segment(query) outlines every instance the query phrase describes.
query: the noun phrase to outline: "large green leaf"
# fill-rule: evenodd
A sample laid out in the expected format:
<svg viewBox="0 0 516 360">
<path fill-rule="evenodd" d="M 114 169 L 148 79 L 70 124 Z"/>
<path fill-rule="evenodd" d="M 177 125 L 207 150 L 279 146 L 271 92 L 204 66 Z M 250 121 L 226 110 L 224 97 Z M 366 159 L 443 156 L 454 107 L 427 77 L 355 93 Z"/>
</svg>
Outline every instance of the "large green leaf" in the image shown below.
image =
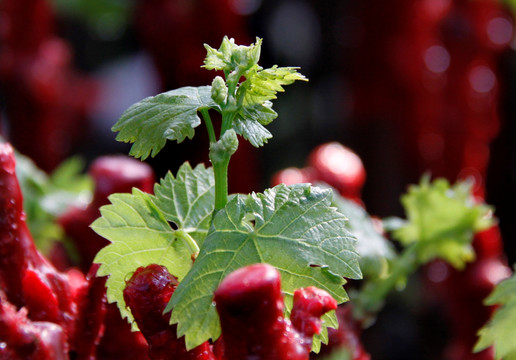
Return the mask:
<svg viewBox="0 0 516 360">
<path fill-rule="evenodd" d="M 132 194 L 114 194 L 109 197 L 111 204 L 104 206 L 100 209 L 102 216 L 92 224 L 92 229 L 112 243 L 99 251 L 93 262 L 102 264 L 97 272 L 99 276 L 109 275 L 106 285 L 108 302 L 116 302 L 122 315 L 132 322 L 133 318 L 126 306 L 123 296 L 125 281 L 138 267 L 153 264 L 163 265 L 181 281 L 192 265 L 191 253 L 178 234 L 185 233 L 192 237 L 198 244 L 202 243 L 207 233 L 214 202 L 214 189 L 213 172 L 211 168 L 207 169 L 201 164 L 193 170 L 187 162 L 179 170 L 176 179 L 170 172 L 155 188 L 156 197 L 133 188 Z M 169 222 L 174 222 L 174 230 L 170 226 Z"/>
<path fill-rule="evenodd" d="M 516 360 L 516 300 L 516 277 L 513 273 L 512 277 L 503 281 L 498 284 L 493 292 L 485 301 L 486 305 L 496 305 L 500 306 L 496 310 L 490 322 L 479 331 L 479 339 L 474 349 L 477 352 L 494 345 L 496 359 L 512 360 Z"/>
<path fill-rule="evenodd" d="M 162 93 L 158 95 L 145 98 L 127 109 L 111 130 L 119 132 L 116 139 L 120 141 L 134 143 L 129 153 L 137 158 L 145 159 L 150 155 L 154 157 L 164 147 L 167 140 L 174 140 L 181 143 L 186 137 L 190 138 L 194 137 L 194 130 L 200 123 L 200 119 L 196 112 L 204 108 L 218 108 L 217 104 L 211 99 L 211 86 L 202 86 L 200 87 L 185 87 Z"/>
<path fill-rule="evenodd" d="M 186 335 L 187 348 L 192 348 L 209 339 L 216 339 L 220 333 L 218 317 L 212 302 L 213 293 L 223 278 L 236 269 L 254 263 L 268 263 L 276 267 L 281 274 L 287 309 L 291 307 L 294 289 L 309 286 L 316 286 L 327 291 L 340 303 L 348 299 L 343 286 L 345 277 L 358 279 L 362 276 L 358 264 L 358 255 L 354 249 L 355 239 L 345 228 L 347 219 L 331 206 L 332 194 L 331 190 L 324 190 L 304 184 L 290 186 L 280 185 L 261 194 L 241 195 L 234 197 L 223 210 L 216 213 L 211 229 L 191 270 L 175 291 L 167 310 L 172 310 L 171 323 L 178 323 L 178 336 Z"/>
</svg>

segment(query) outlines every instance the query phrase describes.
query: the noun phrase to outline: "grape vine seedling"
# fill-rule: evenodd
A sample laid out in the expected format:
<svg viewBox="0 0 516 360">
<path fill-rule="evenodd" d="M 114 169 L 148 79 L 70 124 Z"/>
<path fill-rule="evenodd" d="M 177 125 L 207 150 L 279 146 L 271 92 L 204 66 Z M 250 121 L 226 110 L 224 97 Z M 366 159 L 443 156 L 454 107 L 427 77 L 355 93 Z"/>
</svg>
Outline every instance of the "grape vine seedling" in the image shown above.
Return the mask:
<svg viewBox="0 0 516 360">
<path fill-rule="evenodd" d="M 146 98 L 127 109 L 113 128 L 119 141 L 132 143 L 130 154 L 142 160 L 159 153 L 168 140 L 180 142 L 194 136 L 196 127 L 204 123 L 210 143 L 206 145 L 212 166 L 183 164 L 175 175 L 170 172 L 156 184 L 149 165 L 124 156 L 98 158 L 89 169 L 96 187 L 88 207 L 65 209 L 76 191 L 91 190 L 90 181 L 77 175 L 77 165 L 66 165 L 50 177 L 40 176 L 20 155 L 16 166 L 13 147 L 0 142 L 0 183 L 3 218 L 0 235 L 0 309 L 0 359 L 113 359 L 113 355 L 128 358 L 219 360 L 308 360 L 313 349 L 319 359 L 371 359 L 360 339 L 362 329 L 373 323 L 391 290 L 401 288 L 418 268 L 428 263 L 464 269 L 461 288 L 449 283 L 469 301 L 490 291 L 498 281 L 511 273 L 501 257 L 501 249 L 488 248 L 489 243 L 499 243 L 491 208 L 472 196 L 472 185 L 464 180 L 452 185 L 448 181 L 424 176 L 418 185 L 411 185 L 401 199 L 407 218 L 374 219 L 367 214 L 359 194 L 366 174 L 362 163 L 353 152 L 337 143 L 322 144 L 313 151 L 304 169 L 290 168 L 274 177 L 275 186 L 261 193 L 228 194 L 228 165 L 242 139 L 260 148 L 272 137 L 266 126 L 278 116 L 271 106 L 278 92 L 296 81 L 307 81 L 297 68 L 275 66 L 265 69 L 258 65 L 262 39 L 249 46 L 241 46 L 225 36 L 218 50 L 206 45 L 207 54 L 203 68 L 219 72 L 210 86 L 185 87 Z M 474 350 L 471 329 L 459 335 L 460 351 L 495 352 L 497 357 L 512 359 L 515 353 L 513 324 L 515 304 L 513 277 L 502 282 L 487 301 L 500 306 L 491 321 L 482 330 Z M 81 244 L 81 271 L 64 262 L 49 261 L 35 245 L 32 236 L 39 227 L 55 235 L 56 220 L 69 237 Z M 104 242 L 86 227 L 92 222 L 91 229 L 111 242 L 97 252 Z M 30 201 L 24 205 L 21 184 Z M 487 273 L 485 268 L 496 269 L 496 278 Z M 125 317 L 137 332 L 130 333 Z M 466 268 L 476 255 L 480 261 Z M 478 312 L 474 320 L 487 321 Z M 386 237 L 398 242 L 397 248 Z"/>
<path fill-rule="evenodd" d="M 325 291 L 339 303 L 347 301 L 348 297 L 344 288 L 345 278 L 361 279 L 361 272 L 355 247 L 356 238 L 347 230 L 347 218 L 333 206 L 333 190 L 302 184 L 288 186 L 281 184 L 261 193 L 229 195 L 227 182 L 228 164 L 242 138 L 256 147 L 263 146 L 272 136 L 266 126 L 278 116 L 272 108 L 272 102 L 285 85 L 307 80 L 293 67 L 273 67 L 265 69 L 258 65 L 262 39 L 249 46 L 236 45 L 233 39 L 225 37 L 219 49 L 205 45 L 207 52 L 203 68 L 220 72 L 210 86 L 184 87 L 144 99 L 127 109 L 112 129 L 118 133 L 116 140 L 133 143 L 129 154 L 142 159 L 158 154 L 168 140 L 180 142 L 194 136 L 195 128 L 204 123 L 209 136 L 209 158 L 213 167 L 182 165 L 175 176 L 170 172 L 155 186 L 153 195 L 134 189 L 131 194 L 117 194 L 110 196 L 111 204 L 101 208 L 102 216 L 92 224 L 92 229 L 112 242 L 97 254 L 94 261 L 100 264 L 98 276 L 110 275 L 106 283 L 108 300 L 117 303 L 121 314 L 132 322 L 134 317 L 128 309 L 123 293 L 128 275 L 140 268 L 155 264 L 166 268 L 179 282 L 165 309 L 170 315 L 170 324 L 176 324 L 178 337 L 184 336 L 186 349 L 193 349 L 209 340 L 216 341 L 222 332 L 216 309 L 213 305 L 213 294 L 224 278 L 237 269 L 257 263 L 264 263 L 274 266 L 280 274 L 287 316 L 292 311 L 295 290 L 314 286 Z M 327 342 L 327 326 L 337 327 L 335 312 L 323 316 L 322 329 L 313 342 L 313 349 L 318 350 L 322 341 Z M 221 115 L 220 133 L 216 133 L 211 115 L 215 111 Z"/>
<path fill-rule="evenodd" d="M 111 204 L 100 208 L 101 216 L 91 226 L 99 234 L 112 242 L 96 255 L 94 262 L 99 263 L 98 276 L 110 275 L 106 283 L 108 301 L 117 303 L 120 313 L 145 334 L 152 353 L 167 353 L 162 339 L 174 339 L 178 353 L 230 360 L 251 356 L 261 359 L 307 359 L 311 349 L 317 352 L 328 339 L 328 328 L 337 328 L 339 321 L 328 299 L 340 304 L 349 300 L 344 279 L 363 279 L 361 288 L 348 287 L 354 306 L 339 310 L 348 332 L 357 340 L 360 328 L 371 323 L 389 292 L 404 282 L 418 267 L 438 258 L 459 269 L 474 258 L 471 242 L 474 234 L 493 225 L 489 206 L 473 201 L 470 183 L 459 183 L 453 186 L 441 178 L 432 183 L 427 175 L 402 198 L 408 219 L 391 219 L 384 223 L 392 238 L 399 241 L 402 252 L 398 255 L 393 246 L 376 230 L 372 220 L 360 205 L 359 190 L 365 176 L 363 168 L 357 168 L 358 174 L 352 184 L 335 188 L 306 184 L 277 185 L 260 193 L 228 195 L 228 165 L 242 138 L 256 147 L 264 146 L 273 135 L 265 127 L 277 117 L 271 103 L 286 85 L 307 79 L 293 67 L 272 67 L 264 70 L 259 64 L 261 38 L 248 47 L 238 45 L 226 36 L 218 50 L 206 45 L 207 54 L 203 68 L 220 72 L 210 86 L 184 87 L 144 99 L 127 109 L 113 127 L 119 141 L 132 143 L 130 154 L 142 160 L 159 153 L 168 140 L 180 142 L 195 135 L 195 129 L 203 122 L 209 136 L 209 158 L 212 166 L 183 164 L 175 176 L 169 172 L 154 188 L 154 195 L 133 188 L 132 193 L 110 195 Z M 345 159 L 357 158 L 349 151 L 334 144 L 316 149 L 311 159 L 313 181 L 338 182 L 339 176 L 328 162 L 321 163 L 326 150 Z M 148 281 L 157 304 L 151 306 L 137 293 Z M 249 307 L 262 297 L 277 305 L 250 313 Z M 369 358 L 358 341 L 346 347 L 359 359 Z M 163 310 L 172 327 L 157 327 L 160 322 L 152 321 Z M 239 337 L 254 338 L 245 328 L 245 323 L 262 330 L 251 343 Z M 272 324 L 262 313 L 286 313 L 276 318 L 278 323 Z M 214 126 L 212 113 L 219 113 L 220 126 Z M 249 274 L 263 274 L 263 279 L 255 282 Z M 318 294 L 305 301 L 299 293 Z M 277 276 L 269 270 L 254 266 L 272 266 Z M 281 293 L 271 290 L 281 284 Z M 131 274 L 138 277 L 126 282 Z"/>
</svg>

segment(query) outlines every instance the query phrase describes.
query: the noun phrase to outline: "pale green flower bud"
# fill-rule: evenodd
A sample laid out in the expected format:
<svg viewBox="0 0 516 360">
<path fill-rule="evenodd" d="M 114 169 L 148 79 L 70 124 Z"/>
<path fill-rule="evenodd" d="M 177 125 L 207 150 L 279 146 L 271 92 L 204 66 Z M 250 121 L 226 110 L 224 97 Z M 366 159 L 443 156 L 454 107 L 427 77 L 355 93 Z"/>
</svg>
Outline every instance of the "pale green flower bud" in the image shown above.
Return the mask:
<svg viewBox="0 0 516 360">
<path fill-rule="evenodd" d="M 228 129 L 217 142 L 210 144 L 210 158 L 213 163 L 218 163 L 222 162 L 227 159 L 237 151 L 238 145 L 238 140 L 236 132 L 232 129 Z"/>
<path fill-rule="evenodd" d="M 224 79 L 220 76 L 216 76 L 213 80 L 212 82 L 211 93 L 211 97 L 216 103 L 220 105 L 220 104 L 224 103 L 228 93 L 228 90 L 225 83 Z"/>
</svg>

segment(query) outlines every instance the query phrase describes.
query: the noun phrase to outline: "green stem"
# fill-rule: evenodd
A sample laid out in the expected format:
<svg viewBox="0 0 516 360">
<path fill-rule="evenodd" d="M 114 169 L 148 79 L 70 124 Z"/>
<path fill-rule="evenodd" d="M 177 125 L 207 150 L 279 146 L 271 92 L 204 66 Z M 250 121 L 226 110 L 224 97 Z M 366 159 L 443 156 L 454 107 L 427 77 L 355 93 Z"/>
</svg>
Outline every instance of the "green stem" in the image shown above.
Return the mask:
<svg viewBox="0 0 516 360">
<path fill-rule="evenodd" d="M 241 92 L 238 94 L 237 105 L 237 109 L 240 109 L 242 107 L 244 98 L 245 98 L 246 91 L 246 87 L 245 86 L 241 86 L 240 89 Z"/>
<path fill-rule="evenodd" d="M 418 244 L 415 243 L 405 249 L 399 258 L 394 262 L 391 273 L 387 277 L 369 282 L 359 293 L 356 299 L 352 299 L 355 313 L 359 318 L 367 317 L 379 310 L 389 292 L 393 289 L 400 280 L 414 272 L 417 265 L 416 253 Z"/>
<path fill-rule="evenodd" d="M 215 178 L 215 209 L 216 211 L 224 208 L 227 203 L 228 199 L 228 175 L 229 157 L 225 161 L 217 163 L 213 163 L 214 174 Z"/>
<path fill-rule="evenodd" d="M 212 146 L 210 146 L 210 158 L 214 170 L 215 190 L 215 211 L 222 209 L 227 204 L 228 194 L 228 169 L 231 156 L 230 154 L 226 154 L 222 159 L 217 156 L 212 156 Z M 233 113 L 222 112 L 222 120 L 220 134 L 220 140 L 226 131 L 231 128 L 232 117 Z"/>
<path fill-rule="evenodd" d="M 205 122 L 208 133 L 210 143 L 211 142 L 215 142 L 217 141 L 212 121 L 208 111 L 208 109 L 204 108 L 200 110 L 200 111 L 202 115 Z"/>
<path fill-rule="evenodd" d="M 225 72 L 226 79 L 226 83 L 228 87 L 228 96 L 225 104 L 222 108 L 222 121 L 219 139 L 221 139 L 227 130 L 231 129 L 238 109 L 236 105 L 237 86 L 243 72 L 241 69 L 237 68 L 234 72 L 230 73 Z M 228 199 L 228 168 L 231 154 L 227 154 L 223 159 L 215 160 L 220 156 L 213 156 L 210 152 L 210 157 L 213 166 L 215 179 L 215 211 L 223 209 L 227 203 Z M 214 143 L 216 142 L 210 139 L 210 142 Z"/>
<path fill-rule="evenodd" d="M 235 116 L 235 113 L 233 112 L 229 113 L 223 113 L 222 121 L 221 130 L 220 136 L 222 136 L 225 132 L 231 128 L 232 128 L 232 123 Z"/>
<path fill-rule="evenodd" d="M 236 116 L 237 112 L 241 109 L 245 95 L 245 88 L 241 88 L 243 92 L 239 93 L 237 92 L 239 91 L 235 91 L 235 95 L 233 98 L 234 100 L 236 96 L 238 93 L 238 97 L 236 101 L 236 105 L 232 111 L 223 112 L 221 131 L 220 137 L 221 136 L 229 129 L 233 127 L 233 121 Z"/>
<path fill-rule="evenodd" d="M 226 83 L 228 87 L 228 95 L 232 95 L 235 96 L 237 87 L 238 84 L 243 72 L 238 66 L 235 70 L 226 76 Z"/>
<path fill-rule="evenodd" d="M 244 70 L 239 67 L 237 67 L 233 72 L 226 76 L 226 82 L 228 89 L 228 95 L 226 105 L 222 112 L 222 117 L 221 136 L 229 129 L 232 127 L 233 120 L 242 104 L 243 98 L 243 94 L 238 94 L 238 86 L 240 79 L 244 73 Z"/>
<path fill-rule="evenodd" d="M 188 233 L 183 230 L 176 230 L 175 234 L 177 238 L 183 241 L 189 250 L 193 257 L 196 257 L 199 252 L 199 247 L 196 242 Z"/>
</svg>

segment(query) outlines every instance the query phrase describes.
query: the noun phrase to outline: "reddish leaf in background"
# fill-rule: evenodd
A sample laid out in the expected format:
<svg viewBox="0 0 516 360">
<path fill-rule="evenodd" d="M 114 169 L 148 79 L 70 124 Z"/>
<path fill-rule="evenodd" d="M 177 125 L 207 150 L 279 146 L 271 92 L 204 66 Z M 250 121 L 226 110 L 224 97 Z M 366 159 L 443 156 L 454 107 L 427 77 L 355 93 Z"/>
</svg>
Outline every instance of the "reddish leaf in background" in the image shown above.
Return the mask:
<svg viewBox="0 0 516 360">
<path fill-rule="evenodd" d="M 9 301 L 18 307 L 26 306 L 30 316 L 37 320 L 54 322 L 60 325 L 67 331 L 71 331 L 76 310 L 73 304 L 73 290 L 66 274 L 58 272 L 37 250 L 27 226 L 23 209 L 23 197 L 16 177 L 14 152 L 10 144 L 0 143 L 0 209 L 1 213 L 0 232 L 0 281 Z M 38 301 L 38 296 L 44 297 L 44 305 Z"/>
<path fill-rule="evenodd" d="M 86 208 L 72 208 L 59 218 L 59 222 L 63 227 L 66 233 L 73 241 L 80 254 L 80 267 L 85 272 L 91 267 L 93 258 L 100 249 L 108 244 L 107 240 L 99 236 L 90 228 L 90 224 L 101 215 L 98 207 L 109 203 L 108 196 L 113 193 L 130 192 L 133 187 L 152 194 L 155 177 L 152 168 L 147 164 L 124 155 L 101 156 L 91 164 L 89 172 L 95 183 L 93 198 Z M 106 309 L 104 334 L 99 341 L 99 347 L 97 354 L 99 359 L 107 359 L 129 357 L 133 359 L 147 359 L 146 351 L 147 345 L 140 332 L 131 332 L 130 327 L 126 320 L 121 318 L 117 307 L 113 304 L 108 304 Z M 97 296 L 84 305 L 87 309 L 93 305 L 89 303 L 98 303 L 98 296 L 106 296 L 95 288 L 101 286 L 104 291 L 105 277 L 101 280 L 93 276 L 94 281 L 100 283 L 92 286 L 91 291 L 96 292 Z"/>
<path fill-rule="evenodd" d="M 15 159 L 12 147 L 6 143 L 0 143 L 0 183 L 1 191 L 0 208 L 3 213 L 0 230 L 0 282 L 2 286 L 3 320 L 9 334 L 2 338 L 5 344 L 2 350 L 25 359 L 65 359 L 69 350 L 75 350 L 75 344 L 67 341 L 74 336 L 77 327 L 77 319 L 82 317 L 76 303 L 82 301 L 82 289 L 87 287 L 88 283 L 82 274 L 75 270 L 60 273 L 37 250 L 27 227 L 23 210 L 23 199 L 15 171 Z M 34 349 L 27 353 L 27 347 Z M 92 337 L 96 339 L 97 335 L 92 333 Z M 14 311 L 23 307 L 18 313 Z M 88 335 L 82 340 L 87 341 Z M 12 322 L 14 316 L 18 319 Z"/>
<path fill-rule="evenodd" d="M 96 85 L 89 79 L 78 73 L 73 67 L 69 46 L 55 34 L 54 15 L 49 3 L 44 0 L 4 0 L 0 6 L 3 30 L 1 36 L 2 47 L 0 51 L 0 86 L 5 97 L 8 126 L 5 136 L 11 141 L 18 151 L 30 157 L 41 168 L 47 171 L 54 169 L 59 163 L 71 154 L 84 135 L 87 128 L 86 115 L 94 97 Z"/>
<path fill-rule="evenodd" d="M 134 12 L 134 20 L 138 38 L 142 47 L 150 53 L 161 76 L 163 89 L 186 85 L 197 86 L 209 84 L 213 78 L 211 73 L 199 69 L 205 56 L 204 43 L 210 44 L 219 43 L 221 38 L 225 35 L 234 38 L 240 44 L 251 43 L 247 33 L 245 18 L 232 11 L 228 0 L 205 0 L 193 1 L 181 0 L 177 1 L 157 0 L 138 0 Z"/>
<path fill-rule="evenodd" d="M 68 346 L 65 333 L 60 326 L 49 322 L 45 322 L 31 321 L 27 316 L 27 310 L 23 308 L 19 310 L 7 300 L 4 293 L 0 291 L 0 336 L 3 345 L 0 349 L 0 358 L 12 360 L 43 360 L 47 359 L 60 360 L 68 360 Z"/>
<path fill-rule="evenodd" d="M 353 319 L 351 304 L 346 304 L 337 308 L 337 316 L 339 324 L 338 329 L 328 328 L 329 340 L 329 345 L 322 348 L 319 356 L 323 357 L 339 349 L 344 349 L 348 350 L 352 357 L 352 360 L 370 360 L 371 357 L 365 350 L 361 342 L 362 324 Z"/>
</svg>

